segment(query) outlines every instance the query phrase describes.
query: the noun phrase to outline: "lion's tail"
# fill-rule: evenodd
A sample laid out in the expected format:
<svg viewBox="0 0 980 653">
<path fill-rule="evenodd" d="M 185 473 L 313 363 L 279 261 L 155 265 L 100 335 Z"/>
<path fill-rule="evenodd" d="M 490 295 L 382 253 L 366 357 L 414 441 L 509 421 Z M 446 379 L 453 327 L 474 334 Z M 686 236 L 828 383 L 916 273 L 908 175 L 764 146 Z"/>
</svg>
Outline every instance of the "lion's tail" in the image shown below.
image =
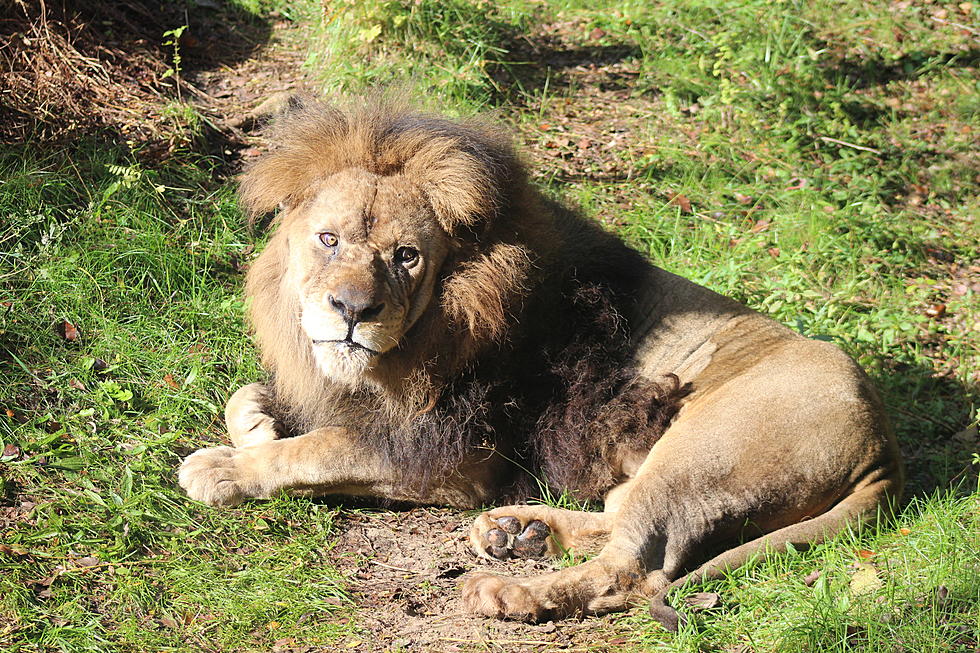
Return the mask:
<svg viewBox="0 0 980 653">
<path fill-rule="evenodd" d="M 895 490 L 901 485 L 892 478 L 886 478 L 874 482 L 849 495 L 828 511 L 812 519 L 787 526 L 750 541 L 720 554 L 689 573 L 673 581 L 651 598 L 650 614 L 668 630 L 673 632 L 687 619 L 666 603 L 667 594 L 673 589 L 681 586 L 691 580 L 698 582 L 722 577 L 727 572 L 740 566 L 757 554 L 782 553 L 788 545 L 802 546 L 818 543 L 833 536 L 848 527 L 858 527 L 878 518 L 879 508 L 888 509 L 891 498 L 897 498 Z"/>
</svg>

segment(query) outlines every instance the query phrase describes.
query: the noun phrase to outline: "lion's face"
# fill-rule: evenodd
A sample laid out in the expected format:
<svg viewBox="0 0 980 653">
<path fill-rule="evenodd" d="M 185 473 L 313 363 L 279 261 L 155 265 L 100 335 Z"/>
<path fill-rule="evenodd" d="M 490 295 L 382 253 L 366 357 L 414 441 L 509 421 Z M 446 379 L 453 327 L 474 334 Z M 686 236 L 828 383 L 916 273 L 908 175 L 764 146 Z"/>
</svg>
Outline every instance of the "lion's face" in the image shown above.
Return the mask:
<svg viewBox="0 0 980 653">
<path fill-rule="evenodd" d="M 321 372 L 339 381 L 356 384 L 387 352 L 398 346 L 404 335 L 431 303 L 438 273 L 451 242 L 436 220 L 432 207 L 418 187 L 403 175 L 379 176 L 358 168 L 330 175 L 309 200 L 287 211 L 282 224 L 288 243 L 289 257 L 287 277 L 298 298 L 300 322 Z"/>
</svg>

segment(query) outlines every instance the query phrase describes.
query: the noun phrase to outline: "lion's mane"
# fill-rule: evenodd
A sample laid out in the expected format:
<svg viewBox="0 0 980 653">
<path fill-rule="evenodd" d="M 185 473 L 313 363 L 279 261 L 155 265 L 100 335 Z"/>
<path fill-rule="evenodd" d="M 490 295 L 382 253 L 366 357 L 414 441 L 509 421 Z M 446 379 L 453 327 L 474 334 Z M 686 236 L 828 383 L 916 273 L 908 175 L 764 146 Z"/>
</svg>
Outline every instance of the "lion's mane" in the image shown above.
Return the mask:
<svg viewBox="0 0 980 653">
<path fill-rule="evenodd" d="M 270 132 L 274 150 L 245 171 L 240 196 L 253 219 L 308 201 L 318 181 L 347 168 L 361 168 L 379 175 L 408 174 L 428 198 L 441 228 L 453 239 L 453 253 L 442 268 L 433 303 L 386 358 L 371 383 L 351 390 L 323 377 L 300 327 L 296 293 L 284 286 L 287 245 L 274 239 L 269 246 L 279 249 L 260 258 L 248 273 L 247 293 L 251 299 L 250 318 L 271 380 L 268 407 L 290 436 L 328 425 L 349 426 L 423 493 L 466 460 L 493 459 L 511 495 L 534 493 L 535 478 L 584 498 L 595 498 L 614 483 L 611 461 L 625 450 L 646 451 L 663 432 L 689 389 L 672 379 L 657 384 L 635 374 L 627 314 L 648 269 L 645 260 L 614 237 L 533 189 L 508 139 L 499 130 L 477 120 L 451 121 L 417 111 L 389 98 L 375 98 L 339 106 L 306 100 L 291 106 Z"/>
</svg>

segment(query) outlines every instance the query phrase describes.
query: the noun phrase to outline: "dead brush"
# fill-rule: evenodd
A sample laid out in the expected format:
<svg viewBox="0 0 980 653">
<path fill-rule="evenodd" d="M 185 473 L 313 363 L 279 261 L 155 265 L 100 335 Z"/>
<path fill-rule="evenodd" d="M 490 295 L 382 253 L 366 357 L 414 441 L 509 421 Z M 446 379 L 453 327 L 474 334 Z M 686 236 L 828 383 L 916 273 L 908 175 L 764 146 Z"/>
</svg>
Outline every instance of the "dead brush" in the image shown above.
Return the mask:
<svg viewBox="0 0 980 653">
<path fill-rule="evenodd" d="M 144 142 L 162 139 L 160 98 L 168 86 L 161 78 L 167 66 L 158 52 L 160 37 L 153 16 L 138 3 L 101 2 L 83 11 L 69 0 L 53 3 L 42 0 L 0 0 L 0 109 L 0 143 L 14 143 L 28 140 L 60 141 L 79 130 L 114 130 L 127 141 Z M 147 20 L 140 27 L 135 24 L 134 17 Z M 125 42 L 116 40 L 115 34 L 126 34 Z"/>
</svg>

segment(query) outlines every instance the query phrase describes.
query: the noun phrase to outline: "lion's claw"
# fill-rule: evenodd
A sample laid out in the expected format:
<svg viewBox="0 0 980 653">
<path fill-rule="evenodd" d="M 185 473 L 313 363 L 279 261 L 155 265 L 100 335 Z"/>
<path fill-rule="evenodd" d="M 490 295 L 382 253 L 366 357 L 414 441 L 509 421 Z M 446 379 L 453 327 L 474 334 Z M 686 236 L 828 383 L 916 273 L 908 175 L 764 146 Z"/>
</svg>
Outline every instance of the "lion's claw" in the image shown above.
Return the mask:
<svg viewBox="0 0 980 653">
<path fill-rule="evenodd" d="M 249 496 L 244 483 L 244 475 L 237 459 L 238 450 L 230 447 L 222 446 L 197 451 L 184 460 L 178 474 L 179 484 L 187 493 L 192 498 L 214 506 L 221 505 L 236 505 Z"/>
<path fill-rule="evenodd" d="M 485 544 L 483 550 L 492 557 L 499 560 L 505 560 L 512 557 L 522 559 L 540 559 L 548 553 L 548 538 L 551 534 L 551 529 L 545 522 L 538 520 L 531 520 L 525 526 L 518 518 L 511 516 L 503 516 L 489 520 L 497 526 L 487 530 L 482 536 L 482 540 Z"/>
</svg>

